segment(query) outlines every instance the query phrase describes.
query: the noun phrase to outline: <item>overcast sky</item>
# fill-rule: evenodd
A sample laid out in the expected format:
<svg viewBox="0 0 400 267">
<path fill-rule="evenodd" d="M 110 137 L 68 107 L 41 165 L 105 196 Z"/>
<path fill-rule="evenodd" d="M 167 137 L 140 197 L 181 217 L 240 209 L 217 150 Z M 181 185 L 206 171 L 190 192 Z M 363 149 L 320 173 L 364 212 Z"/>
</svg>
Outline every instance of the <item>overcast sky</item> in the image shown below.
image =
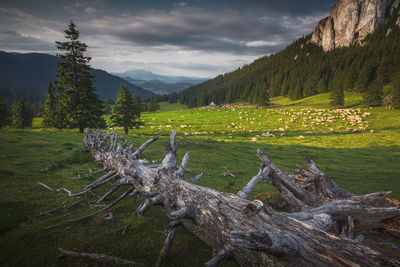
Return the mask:
<svg viewBox="0 0 400 267">
<path fill-rule="evenodd" d="M 54 42 L 65 40 L 63 32 L 71 19 L 75 22 L 80 33 L 80 39 L 88 45 L 88 55 L 92 57 L 91 66 L 111 72 L 121 72 L 132 69 L 145 69 L 161 74 L 179 76 L 213 77 L 219 74 L 231 71 L 260 57 L 280 50 L 299 37 L 311 33 L 319 20 L 328 15 L 336 0 L 240 0 L 236 1 L 220 0 L 195 0 L 191 1 L 147 0 L 142 1 L 132 0 L 82 0 L 78 1 L 48 0 L 0 0 L 0 50 L 22 52 L 56 53 Z"/>
</svg>

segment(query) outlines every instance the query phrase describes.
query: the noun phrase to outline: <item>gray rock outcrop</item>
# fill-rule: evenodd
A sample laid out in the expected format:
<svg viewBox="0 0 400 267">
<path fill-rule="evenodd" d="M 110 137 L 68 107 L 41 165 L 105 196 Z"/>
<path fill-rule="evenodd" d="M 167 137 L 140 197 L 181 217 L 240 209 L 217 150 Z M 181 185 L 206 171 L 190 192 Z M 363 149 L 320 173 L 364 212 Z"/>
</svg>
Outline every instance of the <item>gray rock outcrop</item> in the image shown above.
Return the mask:
<svg viewBox="0 0 400 267">
<path fill-rule="evenodd" d="M 311 42 L 321 46 L 325 52 L 338 47 L 343 47 L 351 45 L 355 42 L 362 41 L 368 34 L 373 32 L 380 23 L 384 22 L 384 20 L 394 13 L 400 4 L 400 0 L 340 0 L 332 9 L 329 16 L 321 21 L 312 33 Z M 400 18 L 398 21 L 400 25 Z"/>
</svg>

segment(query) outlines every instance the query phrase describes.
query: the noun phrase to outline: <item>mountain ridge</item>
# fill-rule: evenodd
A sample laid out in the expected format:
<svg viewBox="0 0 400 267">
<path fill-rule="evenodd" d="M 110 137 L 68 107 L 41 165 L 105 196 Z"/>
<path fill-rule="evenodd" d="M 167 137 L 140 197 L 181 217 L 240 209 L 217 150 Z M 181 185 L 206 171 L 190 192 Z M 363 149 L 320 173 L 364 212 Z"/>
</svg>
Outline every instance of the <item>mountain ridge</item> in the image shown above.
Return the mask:
<svg viewBox="0 0 400 267">
<path fill-rule="evenodd" d="M 20 53 L 0 51 L 0 96 L 9 102 L 21 98 L 33 100 L 43 100 L 45 97 L 45 91 L 47 88 L 49 80 L 55 80 L 56 76 L 57 62 L 59 58 L 52 55 L 40 53 Z M 127 85 L 130 92 L 138 95 L 144 98 L 148 98 L 157 95 L 138 86 L 134 85 L 119 77 L 111 74 L 103 70 L 91 68 L 91 73 L 95 76 L 94 81 L 94 85 L 96 88 L 96 93 L 103 99 L 111 98 L 116 99 L 119 88 L 123 84 Z"/>
</svg>

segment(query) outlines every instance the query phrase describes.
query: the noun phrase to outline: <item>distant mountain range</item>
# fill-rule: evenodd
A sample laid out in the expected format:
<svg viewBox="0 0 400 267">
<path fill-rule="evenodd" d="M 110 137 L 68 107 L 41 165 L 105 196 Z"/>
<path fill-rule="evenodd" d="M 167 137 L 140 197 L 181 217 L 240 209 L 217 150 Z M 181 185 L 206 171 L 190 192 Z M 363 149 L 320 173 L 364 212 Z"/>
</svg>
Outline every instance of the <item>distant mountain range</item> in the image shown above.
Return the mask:
<svg viewBox="0 0 400 267">
<path fill-rule="evenodd" d="M 112 73 L 136 85 L 153 92 L 161 95 L 165 94 L 169 94 L 175 92 L 179 92 L 204 81 L 208 78 L 189 77 L 181 76 L 169 76 L 157 74 L 151 72 L 146 70 L 136 69 L 138 70 L 131 70 L 121 73 Z"/>
<path fill-rule="evenodd" d="M 16 99 L 22 98 L 31 101 L 44 99 L 49 80 L 55 80 L 57 67 L 56 64 L 59 59 L 55 56 L 46 54 L 34 53 L 20 54 L 22 53 L 9 53 L 0 51 L 0 97 L 10 102 Z M 94 83 L 97 93 L 101 99 L 116 99 L 121 84 L 125 84 L 132 94 L 136 94 L 144 98 L 148 98 L 156 94 L 128 82 L 120 77 L 113 75 L 102 70 L 92 68 L 91 73 L 95 76 Z"/>
<path fill-rule="evenodd" d="M 191 83 L 196 84 L 209 79 L 207 78 L 192 77 L 178 76 L 169 76 L 152 73 L 153 72 L 145 70 L 139 69 L 135 69 L 137 70 L 129 70 L 122 73 L 111 73 L 118 76 L 122 78 L 126 78 L 127 77 L 132 79 L 133 80 L 139 80 L 146 81 L 157 80 L 166 83 Z"/>
</svg>

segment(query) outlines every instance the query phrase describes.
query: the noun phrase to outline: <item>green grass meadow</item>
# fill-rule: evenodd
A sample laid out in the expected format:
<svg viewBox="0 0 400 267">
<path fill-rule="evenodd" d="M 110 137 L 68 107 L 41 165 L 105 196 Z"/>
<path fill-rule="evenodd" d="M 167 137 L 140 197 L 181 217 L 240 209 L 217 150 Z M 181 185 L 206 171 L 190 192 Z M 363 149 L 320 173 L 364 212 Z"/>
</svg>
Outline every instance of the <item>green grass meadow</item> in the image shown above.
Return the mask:
<svg viewBox="0 0 400 267">
<path fill-rule="evenodd" d="M 178 160 L 182 158 L 185 152 L 190 151 L 191 156 L 185 178 L 191 178 L 201 172 L 206 173 L 198 184 L 227 192 L 237 193 L 257 172 L 261 162 L 256 155 L 256 149 L 263 149 L 283 171 L 292 172 L 298 163 L 304 165 L 305 156 L 310 156 L 325 173 L 341 186 L 357 195 L 381 191 L 392 191 L 391 198 L 400 199 L 400 111 L 381 108 L 366 108 L 359 104 L 359 95 L 346 94 L 347 109 L 335 110 L 325 105 L 313 105 L 328 103 L 326 95 L 316 96 L 296 102 L 281 98 L 273 101 L 282 105 L 296 105 L 274 108 L 257 109 L 244 106 L 224 108 L 209 108 L 187 109 L 184 105 L 164 103 L 161 111 L 141 114 L 145 127 L 130 130 L 127 138 L 139 145 L 153 135 L 162 134 L 161 138 L 144 152 L 143 158 L 159 163 L 169 132 L 173 129 L 177 130 Z M 169 219 L 159 208 L 152 208 L 140 219 L 131 215 L 139 203 L 139 199 L 128 198 L 113 207 L 115 221 L 104 221 L 99 215 L 86 222 L 71 224 L 47 230 L 44 227 L 88 214 L 103 207 L 89 202 L 105 193 L 110 187 L 99 188 L 91 194 L 69 198 L 64 192 L 50 191 L 36 183 L 41 182 L 55 189 L 64 187 L 74 192 L 79 191 L 96 178 L 73 180 L 67 178 L 86 174 L 88 168 L 93 170 L 99 168 L 89 155 L 81 152 L 83 136 L 75 130 L 42 129 L 40 118 L 36 118 L 31 129 L 21 130 L 7 128 L 0 131 L 0 245 L 0 266 L 81 266 L 93 262 L 76 259 L 58 259 L 58 247 L 74 251 L 108 254 L 130 260 L 149 266 L 154 265 L 165 238 L 161 232 Z M 180 228 L 164 266 L 201 266 L 212 257 L 212 250 L 189 231 Z M 250 197 L 276 207 L 280 201 L 274 187 L 267 183 L 259 183 Z M 90 203 L 77 208 L 64 208 L 80 199 Z M 39 170 L 57 162 L 59 167 L 45 174 Z M 38 216 L 42 212 L 61 207 L 61 209 L 48 215 Z M 122 230 L 131 223 L 125 235 L 121 236 Z M 122 189 L 112 196 L 111 200 L 123 193 Z M 223 266 L 233 265 L 227 262 Z"/>
</svg>

